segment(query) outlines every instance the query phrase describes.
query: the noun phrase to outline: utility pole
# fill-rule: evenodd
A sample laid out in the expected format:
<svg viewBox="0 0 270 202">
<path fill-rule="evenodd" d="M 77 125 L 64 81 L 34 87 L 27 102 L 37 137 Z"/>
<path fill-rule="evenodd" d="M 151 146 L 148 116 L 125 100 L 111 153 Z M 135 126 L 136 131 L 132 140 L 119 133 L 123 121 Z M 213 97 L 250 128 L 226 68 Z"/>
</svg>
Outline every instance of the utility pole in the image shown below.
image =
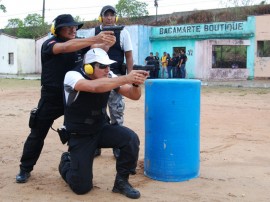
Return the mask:
<svg viewBox="0 0 270 202">
<path fill-rule="evenodd" d="M 157 24 L 157 14 L 158 2 L 157 1 L 159 0 L 154 0 L 154 5 L 156 8 L 156 26 Z"/>
<path fill-rule="evenodd" d="M 45 0 L 43 0 L 43 6 L 42 15 L 43 21 L 42 22 L 44 26 L 45 18 Z"/>
</svg>

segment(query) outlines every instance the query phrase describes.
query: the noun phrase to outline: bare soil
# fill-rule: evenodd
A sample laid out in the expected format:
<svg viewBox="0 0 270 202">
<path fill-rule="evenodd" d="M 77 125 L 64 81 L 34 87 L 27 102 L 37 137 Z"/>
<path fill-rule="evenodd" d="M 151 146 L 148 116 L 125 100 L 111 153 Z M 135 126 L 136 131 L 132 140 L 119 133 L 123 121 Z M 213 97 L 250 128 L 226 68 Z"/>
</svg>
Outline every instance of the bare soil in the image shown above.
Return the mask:
<svg viewBox="0 0 270 202">
<path fill-rule="evenodd" d="M 144 148 L 144 94 L 139 101 L 133 101 L 126 99 L 125 125 L 133 129 L 140 136 L 141 144 L 137 175 L 131 177 L 130 182 L 140 191 L 142 196 L 138 201 L 168 202 L 191 201 L 213 201 L 217 202 L 230 201 L 258 201 L 262 202 L 270 201 L 270 102 L 270 89 L 218 87 L 202 87 L 201 96 L 200 153 L 200 177 L 182 182 L 164 182 L 152 180 L 143 174 Z M 108 201 L 130 201 L 126 197 L 111 192 L 115 175 L 115 160 L 110 149 L 103 149 L 101 156 L 95 159 L 94 166 L 94 189 L 84 195 L 75 195 L 61 178 L 58 172 L 59 159 L 63 151 L 67 151 L 67 146 L 61 144 L 58 135 L 54 131 L 50 130 L 46 139 L 43 151 L 29 181 L 24 184 L 18 184 L 14 181 L 19 168 L 19 162 L 25 140 L 29 133 L 28 122 L 30 109 L 36 106 L 40 95 L 40 80 L 24 80 L 0 79 L 0 169 L 0 201 Z M 54 124 L 55 128 L 61 126 L 63 119 L 59 118 Z"/>
</svg>

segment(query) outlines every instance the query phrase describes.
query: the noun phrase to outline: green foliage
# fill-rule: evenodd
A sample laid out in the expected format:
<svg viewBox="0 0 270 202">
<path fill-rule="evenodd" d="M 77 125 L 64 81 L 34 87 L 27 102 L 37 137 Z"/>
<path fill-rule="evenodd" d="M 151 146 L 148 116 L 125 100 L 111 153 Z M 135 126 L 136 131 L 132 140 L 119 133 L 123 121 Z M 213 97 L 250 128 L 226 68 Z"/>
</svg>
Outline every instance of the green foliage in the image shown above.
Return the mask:
<svg viewBox="0 0 270 202">
<path fill-rule="evenodd" d="M 134 0 L 119 0 L 118 4 L 115 6 L 117 11 L 118 16 L 121 17 L 134 18 L 143 16 L 147 16 L 149 13 L 146 7 L 148 6 L 148 4 L 143 2 L 141 2 Z"/>
<path fill-rule="evenodd" d="M 43 19 L 41 15 L 36 13 L 35 14 L 31 14 L 27 15 L 25 19 L 24 20 L 24 26 L 27 27 L 32 27 L 41 26 L 43 23 Z"/>
<path fill-rule="evenodd" d="M 3 10 L 1 11 L 6 12 L 6 7 L 2 4 L 0 4 L 0 11 Z"/>
<path fill-rule="evenodd" d="M 12 18 L 14 19 L 10 19 L 9 18 L 8 23 L 6 27 L 7 28 L 16 28 L 23 27 L 23 21 L 18 18 Z"/>
<path fill-rule="evenodd" d="M 27 17 L 23 21 L 17 18 L 11 19 L 8 20 L 8 23 L 4 30 L 4 33 L 21 38 L 37 38 L 41 36 L 46 34 L 48 31 L 48 25 L 47 23 L 43 23 L 43 19 L 41 15 L 37 14 L 30 14 L 26 16 Z"/>
<path fill-rule="evenodd" d="M 83 19 L 79 16 L 75 16 L 74 19 L 76 22 L 83 22 L 85 20 Z"/>
</svg>

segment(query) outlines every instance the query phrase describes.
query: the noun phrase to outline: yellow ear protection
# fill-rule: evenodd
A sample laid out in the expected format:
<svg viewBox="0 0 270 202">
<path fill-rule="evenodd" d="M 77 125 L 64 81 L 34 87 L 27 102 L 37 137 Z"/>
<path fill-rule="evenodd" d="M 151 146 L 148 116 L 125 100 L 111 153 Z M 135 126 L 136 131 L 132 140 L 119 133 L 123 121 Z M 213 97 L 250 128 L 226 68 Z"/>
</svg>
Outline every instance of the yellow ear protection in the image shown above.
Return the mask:
<svg viewBox="0 0 270 202">
<path fill-rule="evenodd" d="M 51 32 L 54 36 L 58 36 L 56 34 L 55 25 L 55 21 L 53 21 L 51 27 L 50 32 L 51 30 Z"/>
<path fill-rule="evenodd" d="M 103 22 L 101 14 L 98 18 L 98 20 L 101 24 Z M 115 23 L 116 22 L 118 21 L 118 16 L 116 15 Z"/>
<path fill-rule="evenodd" d="M 86 74 L 91 75 L 94 73 L 94 69 L 92 65 L 90 64 L 85 64 L 84 66 L 84 70 Z"/>
</svg>

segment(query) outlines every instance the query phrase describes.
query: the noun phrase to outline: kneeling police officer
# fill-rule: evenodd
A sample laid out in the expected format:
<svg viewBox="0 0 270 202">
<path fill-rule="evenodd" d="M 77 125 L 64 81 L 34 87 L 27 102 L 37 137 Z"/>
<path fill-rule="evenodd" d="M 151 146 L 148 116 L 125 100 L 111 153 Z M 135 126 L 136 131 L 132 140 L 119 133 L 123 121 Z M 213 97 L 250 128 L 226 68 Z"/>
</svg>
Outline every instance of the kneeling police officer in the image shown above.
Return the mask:
<svg viewBox="0 0 270 202">
<path fill-rule="evenodd" d="M 128 181 L 130 174 L 135 174 L 138 159 L 139 147 L 140 142 L 136 133 L 127 127 L 109 124 L 108 117 L 106 110 L 107 104 L 111 90 L 114 90 L 126 97 L 137 101 L 141 96 L 141 88 L 139 85 L 144 83 L 149 74 L 146 70 L 133 70 L 127 75 L 116 77 L 110 70 L 110 64 L 114 63 L 114 60 L 109 59 L 108 55 L 103 49 L 95 48 L 88 51 L 84 59 L 84 64 L 67 73 L 64 80 L 65 108 L 65 124 L 66 130 L 70 137 L 68 141 L 68 152 L 63 152 L 59 166 L 59 171 L 62 177 L 69 185 L 72 190 L 78 194 L 85 194 L 93 188 L 92 180 L 93 178 L 92 167 L 96 148 L 120 148 L 120 154 L 116 161 L 116 170 L 117 172 L 112 192 L 120 193 L 130 198 L 136 199 L 140 197 L 140 192 L 132 187 Z"/>
</svg>

